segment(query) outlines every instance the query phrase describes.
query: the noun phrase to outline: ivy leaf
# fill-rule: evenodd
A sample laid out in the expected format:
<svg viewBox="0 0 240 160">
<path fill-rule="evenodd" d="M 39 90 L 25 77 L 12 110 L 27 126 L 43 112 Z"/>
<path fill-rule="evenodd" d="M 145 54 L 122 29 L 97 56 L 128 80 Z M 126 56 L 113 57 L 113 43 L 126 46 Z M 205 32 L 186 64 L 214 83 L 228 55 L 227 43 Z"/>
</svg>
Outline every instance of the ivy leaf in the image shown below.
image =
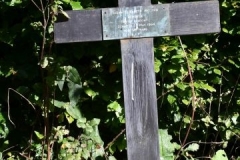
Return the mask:
<svg viewBox="0 0 240 160">
<path fill-rule="evenodd" d="M 90 124 L 91 126 L 95 126 L 99 125 L 100 121 L 100 119 L 94 118 L 90 121 L 89 125 Z"/>
<path fill-rule="evenodd" d="M 86 124 L 81 122 L 77 121 L 77 127 L 80 128 L 86 128 Z"/>
<path fill-rule="evenodd" d="M 111 103 L 107 106 L 108 111 L 113 111 L 121 113 L 122 112 L 122 108 L 118 102 L 116 101 L 115 101 Z"/>
<path fill-rule="evenodd" d="M 176 98 L 172 95 L 169 94 L 167 97 L 168 102 L 171 104 L 173 104 L 176 100 Z"/>
<path fill-rule="evenodd" d="M 159 59 L 155 58 L 154 63 L 154 69 L 155 73 L 158 73 L 160 71 L 161 61 Z"/>
<path fill-rule="evenodd" d="M 199 148 L 199 144 L 195 143 L 190 144 L 186 149 L 183 150 L 186 151 L 197 151 Z"/>
<path fill-rule="evenodd" d="M 181 82 L 177 84 L 176 87 L 177 87 L 183 91 L 189 86 L 184 84 L 184 83 Z"/>
<path fill-rule="evenodd" d="M 211 158 L 211 160 L 228 160 L 227 156 L 224 150 L 218 150 L 214 156 L 214 157 Z"/>
</svg>

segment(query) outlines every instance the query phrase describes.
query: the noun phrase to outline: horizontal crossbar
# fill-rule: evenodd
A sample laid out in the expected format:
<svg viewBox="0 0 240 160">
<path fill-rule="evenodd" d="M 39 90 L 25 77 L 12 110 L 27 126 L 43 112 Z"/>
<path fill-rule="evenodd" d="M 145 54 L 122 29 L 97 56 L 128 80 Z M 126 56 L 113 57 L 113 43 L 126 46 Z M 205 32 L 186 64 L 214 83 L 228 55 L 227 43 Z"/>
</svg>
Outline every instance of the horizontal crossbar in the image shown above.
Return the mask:
<svg viewBox="0 0 240 160">
<path fill-rule="evenodd" d="M 203 34 L 220 32 L 219 2 L 215 0 L 213 1 L 187 2 L 179 3 L 163 4 L 147 6 L 143 6 L 119 8 L 111 8 L 91 10 L 70 11 L 66 11 L 70 18 L 65 21 L 61 20 L 55 23 L 54 30 L 55 35 L 54 38 L 56 43 L 70 43 L 75 42 L 98 41 L 112 39 L 120 39 L 135 38 L 148 37 L 167 36 L 182 35 Z M 151 9 L 156 11 L 149 12 Z"/>
</svg>

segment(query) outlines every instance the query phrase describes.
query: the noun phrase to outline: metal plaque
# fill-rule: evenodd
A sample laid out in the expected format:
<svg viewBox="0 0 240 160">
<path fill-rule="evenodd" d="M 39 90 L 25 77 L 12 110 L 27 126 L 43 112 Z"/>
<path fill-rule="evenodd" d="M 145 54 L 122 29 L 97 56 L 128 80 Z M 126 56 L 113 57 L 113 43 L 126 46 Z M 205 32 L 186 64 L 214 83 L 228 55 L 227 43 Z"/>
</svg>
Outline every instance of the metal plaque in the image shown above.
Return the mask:
<svg viewBox="0 0 240 160">
<path fill-rule="evenodd" d="M 132 7 L 116 8 L 112 8 L 102 9 L 102 13 L 103 35 L 103 40 L 119 39 L 130 38 L 151 37 L 160 36 L 164 36 L 169 34 L 170 27 L 169 26 L 169 5 L 155 5 L 151 6 L 138 6 Z"/>
</svg>

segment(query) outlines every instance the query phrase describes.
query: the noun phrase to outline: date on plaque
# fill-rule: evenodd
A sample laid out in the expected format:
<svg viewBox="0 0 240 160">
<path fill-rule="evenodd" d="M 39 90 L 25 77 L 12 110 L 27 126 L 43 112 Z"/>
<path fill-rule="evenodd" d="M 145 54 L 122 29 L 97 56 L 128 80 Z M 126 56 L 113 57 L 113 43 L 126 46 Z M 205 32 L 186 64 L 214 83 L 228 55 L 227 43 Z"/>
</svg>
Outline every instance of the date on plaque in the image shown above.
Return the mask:
<svg viewBox="0 0 240 160">
<path fill-rule="evenodd" d="M 151 6 L 137 6 L 133 7 L 115 8 L 102 9 L 102 15 L 103 35 L 103 39 L 106 40 L 118 39 L 131 38 L 152 37 L 157 36 L 163 36 L 168 35 L 169 31 L 169 12 L 168 5 L 155 5 Z"/>
</svg>

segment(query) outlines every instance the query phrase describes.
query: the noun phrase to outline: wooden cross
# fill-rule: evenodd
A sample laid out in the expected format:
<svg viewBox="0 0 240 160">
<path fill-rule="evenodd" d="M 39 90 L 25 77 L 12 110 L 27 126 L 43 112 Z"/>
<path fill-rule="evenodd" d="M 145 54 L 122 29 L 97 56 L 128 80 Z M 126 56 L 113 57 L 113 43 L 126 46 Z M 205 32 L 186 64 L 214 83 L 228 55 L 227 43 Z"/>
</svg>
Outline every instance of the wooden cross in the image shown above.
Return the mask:
<svg viewBox="0 0 240 160">
<path fill-rule="evenodd" d="M 89 41 L 98 41 L 116 39 L 121 39 L 122 65 L 123 75 L 124 97 L 126 124 L 127 144 L 128 160 L 159 160 L 158 120 L 154 65 L 153 42 L 153 37 L 160 36 L 185 35 L 220 32 L 219 4 L 218 1 L 210 1 L 192 2 L 178 3 L 151 5 L 150 0 L 118 0 L 119 8 L 110 8 L 90 10 L 72 11 L 66 11 L 70 18 L 69 20 L 55 23 L 54 31 L 55 35 L 55 42 L 58 43 L 84 42 Z"/>
</svg>

